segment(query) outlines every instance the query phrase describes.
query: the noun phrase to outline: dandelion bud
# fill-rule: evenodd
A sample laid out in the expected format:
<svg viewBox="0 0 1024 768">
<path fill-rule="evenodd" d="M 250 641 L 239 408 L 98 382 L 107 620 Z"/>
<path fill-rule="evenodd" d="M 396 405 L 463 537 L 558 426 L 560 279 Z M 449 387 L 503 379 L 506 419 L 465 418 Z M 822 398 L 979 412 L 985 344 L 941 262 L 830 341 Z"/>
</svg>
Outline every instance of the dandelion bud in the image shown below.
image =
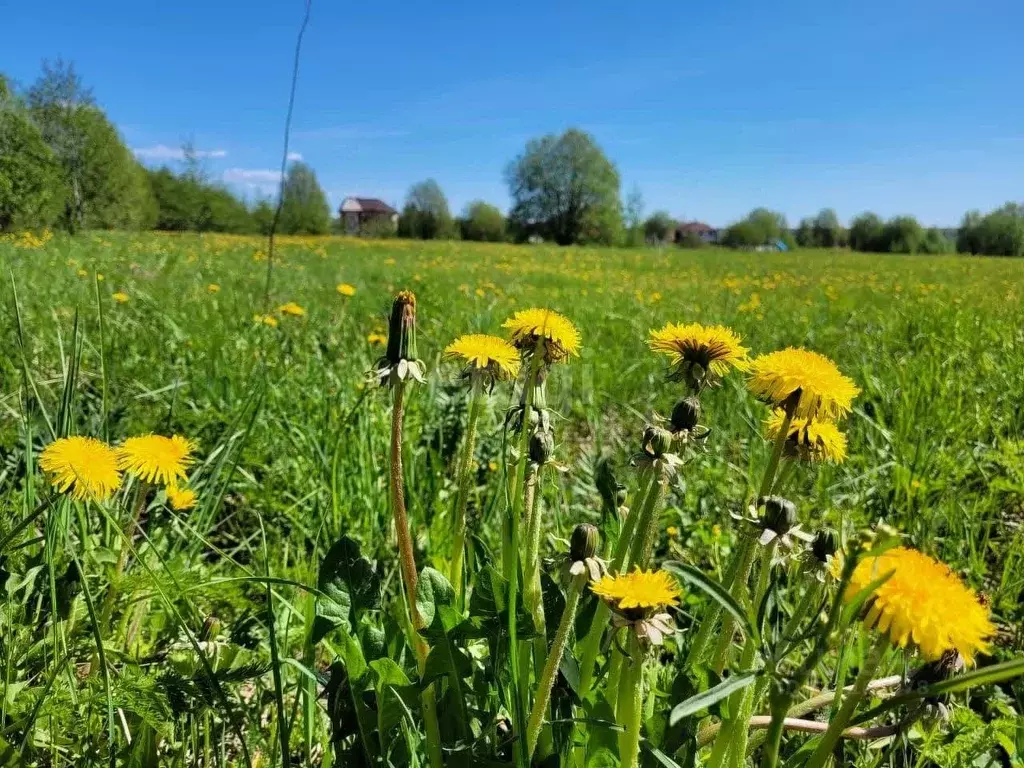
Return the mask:
<svg viewBox="0 0 1024 768">
<path fill-rule="evenodd" d="M 702 409 L 701 403 L 698 397 L 694 396 L 690 396 L 677 403 L 672 412 L 671 421 L 673 431 L 680 432 L 692 430 L 698 423 Z"/>
<path fill-rule="evenodd" d="M 795 505 L 790 501 L 780 496 L 770 496 L 761 500 L 765 510 L 762 520 L 764 528 L 772 531 L 781 536 L 786 535 L 796 523 L 797 513 Z"/>
<path fill-rule="evenodd" d="M 835 531 L 827 528 L 823 528 L 817 532 L 814 538 L 811 549 L 814 557 L 817 561 L 823 564 L 827 562 L 829 558 L 835 554 L 838 549 L 838 536 Z"/>
<path fill-rule="evenodd" d="M 220 628 L 220 621 L 215 617 L 211 615 L 206 617 L 199 635 L 199 639 L 204 642 L 212 640 L 216 635 Z"/>
<path fill-rule="evenodd" d="M 652 456 L 659 457 L 670 451 L 672 446 L 672 435 L 669 431 L 657 426 L 649 425 L 644 432 L 642 443 L 642 448 L 645 453 Z"/>
<path fill-rule="evenodd" d="M 413 359 L 408 350 L 414 330 L 416 315 L 416 298 L 412 291 L 403 290 L 396 295 L 392 307 L 389 324 L 388 344 L 385 358 L 393 365 L 398 365 L 401 360 Z"/>
<path fill-rule="evenodd" d="M 570 541 L 570 561 L 579 561 L 594 557 L 598 550 L 600 543 L 600 535 L 597 527 L 588 523 L 581 523 L 574 527 Z"/>
<path fill-rule="evenodd" d="M 542 430 L 534 432 L 530 438 L 529 447 L 529 456 L 531 461 L 538 465 L 543 465 L 549 461 L 554 449 L 554 443 L 552 435 L 549 431 Z"/>
</svg>

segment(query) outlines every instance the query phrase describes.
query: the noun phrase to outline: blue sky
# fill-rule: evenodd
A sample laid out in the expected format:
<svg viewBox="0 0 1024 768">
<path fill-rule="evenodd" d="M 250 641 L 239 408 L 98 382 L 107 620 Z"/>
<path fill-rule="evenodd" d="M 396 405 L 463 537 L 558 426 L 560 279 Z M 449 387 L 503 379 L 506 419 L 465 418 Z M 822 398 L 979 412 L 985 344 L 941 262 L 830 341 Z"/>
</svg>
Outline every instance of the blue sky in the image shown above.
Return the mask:
<svg viewBox="0 0 1024 768">
<path fill-rule="evenodd" d="M 475 197 L 508 206 L 503 170 L 530 137 L 575 126 L 591 131 L 620 170 L 624 195 L 636 184 L 648 210 L 666 209 L 675 215 L 723 225 L 761 204 L 783 211 L 792 221 L 831 205 L 844 220 L 867 208 L 885 215 L 913 213 L 926 224 L 955 225 L 966 208 L 988 209 L 1024 197 L 1024 100 L 1022 94 L 1024 6 L 1019 0 L 806 2 L 534 2 L 349 3 L 315 0 L 302 57 L 291 147 L 315 168 L 334 205 L 348 194 L 375 196 L 400 204 L 410 183 L 432 176 L 440 182 L 456 212 Z M 4 25 L 0 69 L 25 85 L 35 78 L 42 58 L 71 59 L 133 148 L 147 163 L 171 162 L 184 139 L 192 137 L 210 173 L 252 197 L 270 190 L 278 164 L 294 41 L 303 0 L 177 0 L 172 3 L 57 0 L 8 1 L 0 11 Z"/>
</svg>

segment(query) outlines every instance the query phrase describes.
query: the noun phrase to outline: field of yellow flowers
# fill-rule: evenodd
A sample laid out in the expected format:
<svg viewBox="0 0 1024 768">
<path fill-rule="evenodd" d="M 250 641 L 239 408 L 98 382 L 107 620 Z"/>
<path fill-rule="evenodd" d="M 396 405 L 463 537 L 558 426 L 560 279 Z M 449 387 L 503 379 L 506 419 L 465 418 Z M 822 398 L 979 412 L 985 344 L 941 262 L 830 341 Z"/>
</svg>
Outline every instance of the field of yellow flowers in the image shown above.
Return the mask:
<svg viewBox="0 0 1024 768">
<path fill-rule="evenodd" d="M 263 239 L 215 235 L 92 233 L 73 237 L 28 234 L 0 239 L 5 272 L 0 485 L 0 766 L 271 766 L 276 765 L 625 766 L 1020 765 L 1024 751 L 1024 269 L 1016 259 L 894 256 L 815 251 L 770 254 L 647 248 L 628 250 L 319 238 L 279 238 L 271 259 Z"/>
</svg>

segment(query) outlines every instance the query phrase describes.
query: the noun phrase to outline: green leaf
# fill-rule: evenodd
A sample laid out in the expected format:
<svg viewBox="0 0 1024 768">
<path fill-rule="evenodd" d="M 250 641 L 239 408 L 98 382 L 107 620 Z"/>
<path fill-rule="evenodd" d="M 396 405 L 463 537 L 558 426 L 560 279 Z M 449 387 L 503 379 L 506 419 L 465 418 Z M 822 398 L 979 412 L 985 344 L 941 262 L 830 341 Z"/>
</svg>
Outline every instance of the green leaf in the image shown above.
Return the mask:
<svg viewBox="0 0 1024 768">
<path fill-rule="evenodd" d="M 327 553 L 319 570 L 318 585 L 321 594 L 317 599 L 312 639 L 315 644 L 336 627 L 349 625 L 351 616 L 355 612 L 375 608 L 379 605 L 381 589 L 379 577 L 374 564 L 366 558 L 361 556 L 359 545 L 354 539 L 344 536 L 336 542 Z"/>
<path fill-rule="evenodd" d="M 674 726 L 684 719 L 711 706 L 732 693 L 751 684 L 759 675 L 755 672 L 750 671 L 742 673 L 735 674 L 713 687 L 688 698 L 674 707 L 669 718 L 669 725 Z"/>
<path fill-rule="evenodd" d="M 13 747 L 0 735 L 0 768 L 23 768 L 25 764 L 20 755 L 18 750 Z"/>
<path fill-rule="evenodd" d="M 735 618 L 746 636 L 759 642 L 759 637 L 747 614 L 723 586 L 718 582 L 710 578 L 699 569 L 694 566 L 678 561 L 670 561 L 663 564 L 665 569 L 677 575 L 685 582 L 700 589 L 717 602 L 727 612 Z"/>
<path fill-rule="evenodd" d="M 416 608 L 425 628 L 432 628 L 435 621 L 441 614 L 441 607 L 454 607 L 456 598 L 454 589 L 446 577 L 438 571 L 427 566 L 422 571 L 419 577 L 416 588 Z"/>
</svg>

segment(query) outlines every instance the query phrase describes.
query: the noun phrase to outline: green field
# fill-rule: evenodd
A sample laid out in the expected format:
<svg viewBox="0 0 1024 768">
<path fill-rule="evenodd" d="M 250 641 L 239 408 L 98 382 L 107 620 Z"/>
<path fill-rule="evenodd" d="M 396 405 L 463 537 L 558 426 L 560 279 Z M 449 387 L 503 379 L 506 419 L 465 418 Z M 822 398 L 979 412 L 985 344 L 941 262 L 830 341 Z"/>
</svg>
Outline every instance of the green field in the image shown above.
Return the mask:
<svg viewBox="0 0 1024 768">
<path fill-rule="evenodd" d="M 252 765 L 280 765 L 279 719 L 290 723 L 293 765 L 329 763 L 332 703 L 315 696 L 338 652 L 336 637 L 314 650 L 309 642 L 314 596 L 285 581 L 268 588 L 264 575 L 314 586 L 324 554 L 341 535 L 354 537 L 383 573 L 386 616 L 402 612 L 387 479 L 390 402 L 365 376 L 382 352 L 391 297 L 402 288 L 418 296 L 417 348 L 428 369 L 427 383 L 410 391 L 405 438 L 406 493 L 419 565 L 449 572 L 455 465 L 465 420 L 466 392 L 442 350 L 456 336 L 471 332 L 502 334 L 501 323 L 517 309 L 548 306 L 573 319 L 583 337 L 580 357 L 554 369 L 547 386 L 561 472 L 545 473 L 540 489 L 549 534 L 564 539 L 581 520 L 608 526 L 595 485 L 594 459 L 609 455 L 624 486 L 636 485 L 630 463 L 648 419 L 670 413 L 683 388 L 665 380 L 665 363 L 646 347 L 647 332 L 670 321 L 728 325 L 755 354 L 797 345 L 828 355 L 862 390 L 845 422 L 850 454 L 842 465 L 797 466 L 788 489 L 805 530 L 828 524 L 849 533 L 885 523 L 905 535 L 905 543 L 943 560 L 988 599 L 998 630 L 993 659 L 1016 658 L 1024 648 L 1024 264 L 1014 259 L 872 255 L 825 251 L 753 253 L 665 248 L 628 250 L 331 239 L 279 240 L 266 300 L 267 248 L 262 240 L 217 236 L 96 233 L 35 243 L 0 242 L 4 266 L 0 536 L 49 498 L 48 511 L 0 553 L 7 600 L 0 607 L 0 671 L 6 683 L 0 737 L 31 765 L 103 765 L 110 740 L 140 765 L 245 765 L 237 734 L 244 733 Z M 718 576 L 736 548 L 737 514 L 746 512 L 772 448 L 761 433 L 767 412 L 735 373 L 702 398 L 710 436 L 669 485 L 654 558 L 677 558 Z M 120 548 L 117 508 L 54 500 L 34 461 L 43 447 L 59 434 L 93 435 L 111 443 L 149 432 L 186 435 L 199 443 L 190 481 L 200 496 L 197 508 L 180 514 L 151 497 L 125 573 L 116 577 L 117 605 L 105 626 L 89 620 L 91 603 L 103 602 Z M 514 398 L 508 384 L 497 386 L 480 424 L 470 508 L 471 573 L 499 549 L 505 501 L 502 419 Z M 1023 748 L 1024 734 L 1010 726 L 1024 699 L 1019 683 L 954 716 L 959 730 L 982 741 L 976 755 L 996 754 L 996 733 Z M 918 765 L 958 763 L 925 732 L 908 735 Z M 416 727 L 403 723 L 394 765 L 425 758 Z M 652 716 L 677 704 L 671 677 L 650 678 Z M 359 734 L 345 710 L 342 747 L 353 762 Z M 393 638 L 388 653 L 411 675 L 417 665 Z M 838 663 L 830 656 L 815 673 L 818 686 L 828 686 Z M 501 698 L 494 690 L 472 700 L 483 713 Z M 483 743 L 491 725 L 482 713 L 471 730 Z M 866 766 L 890 759 L 880 750 L 858 753 Z M 205 641 L 211 661 L 199 658 L 188 634 Z M 546 536 L 541 555 L 553 556 L 565 546 Z M 686 601 L 686 616 L 703 605 L 696 592 Z M 277 310 L 290 301 L 304 310 L 295 316 Z M 893 653 L 887 668 L 898 674 L 904 663 Z M 211 662 L 222 686 L 206 685 Z M 652 744 L 668 737 L 647 725 Z M 102 635 L 105 661 L 98 659 L 96 634 Z M 549 635 L 559 613 L 548 611 Z"/>
</svg>

